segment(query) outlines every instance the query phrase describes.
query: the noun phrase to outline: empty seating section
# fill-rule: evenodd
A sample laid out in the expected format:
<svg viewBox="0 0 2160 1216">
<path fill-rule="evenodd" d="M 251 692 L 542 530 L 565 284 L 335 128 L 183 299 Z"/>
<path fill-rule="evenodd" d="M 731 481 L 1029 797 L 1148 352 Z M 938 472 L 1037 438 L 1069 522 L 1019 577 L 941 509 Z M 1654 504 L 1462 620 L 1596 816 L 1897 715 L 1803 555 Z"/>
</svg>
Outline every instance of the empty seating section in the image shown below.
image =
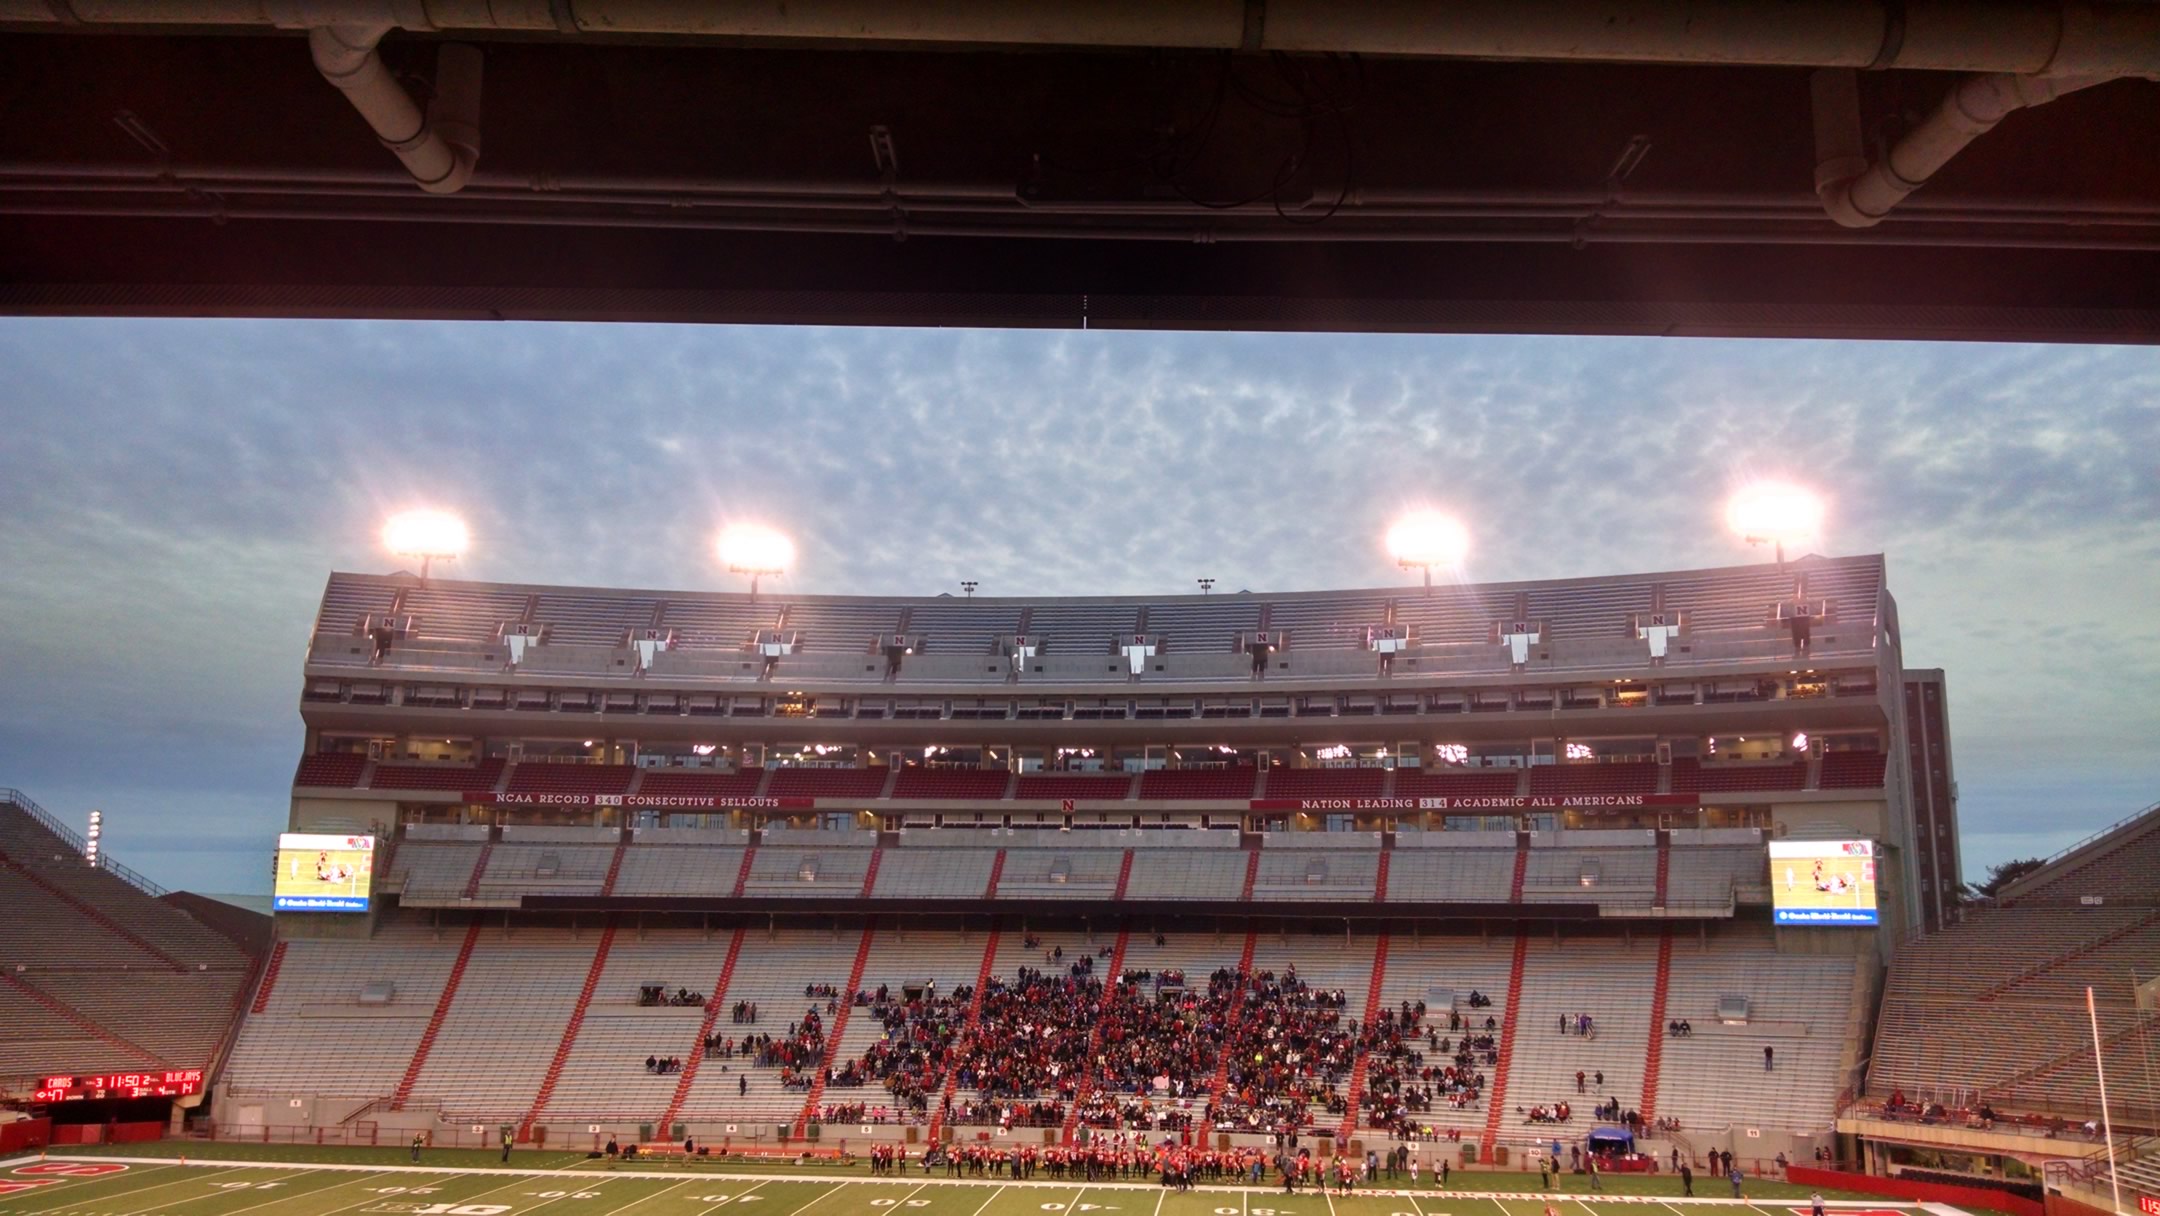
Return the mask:
<svg viewBox="0 0 2160 1216">
<path fill-rule="evenodd" d="M 484 643 L 496 640 L 503 623 L 523 620 L 530 597 L 523 591 L 490 588 L 473 584 L 448 585 L 438 584 L 416 585 L 406 591 L 401 610 L 414 618 L 413 637 L 420 640 L 477 642 Z"/>
<path fill-rule="evenodd" d="M 471 956 L 454 999 L 412 1090 L 410 1105 L 439 1105 L 445 1117 L 490 1122 L 519 1120 L 531 1104 L 561 1038 L 598 945 L 598 932 L 588 928 L 578 937 L 563 929 L 520 927 L 508 933 L 484 930 Z"/>
<path fill-rule="evenodd" d="M 1258 770 L 1241 768 L 1199 768 L 1150 770 L 1142 774 L 1138 797 L 1148 800 L 1251 800 Z"/>
<path fill-rule="evenodd" d="M 780 609 L 772 603 L 737 600 L 673 598 L 663 606 L 661 625 L 673 631 L 675 648 L 694 650 L 741 651 L 752 642 L 758 631 L 777 627 Z"/>
<path fill-rule="evenodd" d="M 620 795 L 626 793 L 638 771 L 634 766 L 597 764 L 553 763 L 526 761 L 513 766 L 506 790 L 511 793 L 542 795 Z"/>
<path fill-rule="evenodd" d="M 830 985 L 835 991 L 845 988 L 861 939 L 860 927 L 832 931 L 799 929 L 749 930 L 713 1031 L 719 1037 L 738 1041 L 752 1032 L 786 1041 L 791 1023 L 800 1022 L 813 1004 L 829 1030 L 831 1023 L 825 999 L 804 996 L 806 985 Z M 732 1058 L 707 1059 L 701 1066 L 678 1117 L 685 1121 L 720 1118 L 777 1125 L 794 1121 L 808 1094 L 803 1090 L 783 1087 L 779 1067 L 761 1066 L 739 1055 Z M 753 1025 L 736 1025 L 730 1011 L 738 1000 L 758 1004 L 758 1021 Z"/>
<path fill-rule="evenodd" d="M 1686 612 L 1690 630 L 1728 630 L 1769 625 L 1771 604 L 1793 599 L 1797 571 L 1766 565 L 1703 572 L 1663 581 L 1663 603 L 1665 610 Z M 1852 604 L 1846 596 L 1838 596 L 1841 614 L 1858 610 L 1872 618 L 1875 596 L 1870 590 L 1865 605 Z M 1810 598 L 1821 597 L 1822 567 L 1809 566 L 1808 575 Z M 1873 559 L 1848 559 L 1835 565 L 1875 561 L 1878 585 L 1881 566 Z"/>
<path fill-rule="evenodd" d="M 315 632 L 319 634 L 357 634 L 367 617 L 390 613 L 395 603 L 398 589 L 396 585 L 359 576 L 332 574 L 327 584 L 319 613 Z"/>
<path fill-rule="evenodd" d="M 638 631 L 654 627 L 662 601 L 651 596 L 560 593 L 541 593 L 537 598 L 534 619 L 546 627 L 545 641 L 551 644 L 571 644 L 616 647 L 621 646 Z"/>
<path fill-rule="evenodd" d="M 1114 895 L 1124 854 L 1122 850 L 1077 848 L 1010 849 L 1000 879 L 997 897 L 1006 900 L 1044 900 L 1107 901 Z"/>
<path fill-rule="evenodd" d="M 1703 762 L 1690 758 L 1675 759 L 1672 767 L 1671 788 L 1675 793 L 1763 792 L 1802 790 L 1806 784 L 1807 766 L 1805 762 L 1763 764 L 1746 764 L 1719 762 Z"/>
<path fill-rule="evenodd" d="M 762 768 L 750 768 L 734 772 L 682 769 L 647 769 L 637 786 L 641 796 L 680 797 L 745 798 L 755 795 L 764 775 Z"/>
<path fill-rule="evenodd" d="M 1513 851 L 1507 849 L 1399 847 L 1391 857 L 1387 897 L 1388 903 L 1461 902 L 1505 903 L 1509 900 L 1513 874 Z"/>
<path fill-rule="evenodd" d="M 48 891 L 6 866 L 0 866 L 0 906 L 8 910 L 0 919 L 0 967 L 27 966 L 36 969 L 73 966 L 93 966 L 111 968 L 144 968 L 164 965 L 155 956 L 120 935 L 105 933 L 79 933 L 74 931 L 81 918 L 73 909 L 55 899 Z"/>
<path fill-rule="evenodd" d="M 993 654 L 998 637 L 1017 633 L 1021 615 L 1019 607 L 961 603 L 953 604 L 918 605 L 909 610 L 906 633 L 922 637 L 922 653 L 985 656 Z"/>
<path fill-rule="evenodd" d="M 1267 629 L 1285 633 L 1287 645 L 1292 651 L 1323 649 L 1363 649 L 1370 629 L 1385 622 L 1387 602 L 1385 598 L 1366 596 L 1323 597 L 1277 600 L 1271 606 Z"/>
<path fill-rule="evenodd" d="M 1388 774 L 1387 770 L 1376 768 L 1309 768 L 1301 769 L 1279 767 L 1269 770 L 1267 778 L 1267 798 L 1374 798 L 1382 795 Z"/>
<path fill-rule="evenodd" d="M 1970 911 L 1960 923 L 1900 947 L 1885 989 L 1867 1081 L 1868 1093 L 1881 1098 L 1898 1089 L 1915 1098 L 1956 1090 L 1977 1091 L 1999 1109 L 2075 1114 L 2099 1109 L 2083 987 L 2093 985 L 2100 1033 L 2114 1066 L 2108 1069 L 2110 1099 L 2130 1109 L 2160 1101 L 2160 1093 L 2133 1062 L 2160 1041 L 2160 1017 L 2136 1008 L 2131 976 L 2145 977 L 2160 945 L 2160 922 L 2151 908 L 2013 907 Z"/>
<path fill-rule="evenodd" d="M 438 934 L 416 925 L 387 921 L 373 939 L 360 941 L 290 940 L 264 1013 L 250 1015 L 244 1023 L 226 1070 L 226 1083 L 236 1095 L 312 1094 L 363 1099 L 390 1096 L 411 1059 L 459 951 L 462 928 Z M 387 1003 L 362 1005 L 361 990 L 375 984 L 387 985 Z"/>
<path fill-rule="evenodd" d="M 1241 898 L 1250 855 L 1243 850 L 1231 848 L 1195 849 L 1136 849 L 1127 892 L 1128 901 L 1181 900 L 1234 902 Z M 1008 860 L 1007 882 L 1013 872 Z"/>
<path fill-rule="evenodd" d="M 234 1002 L 243 973 L 137 969 L 126 971 L 73 969 L 24 974 L 21 978 L 87 1016 L 107 1030 L 143 1048 L 174 1068 L 207 1067 L 234 1016 Z M 113 1063 L 126 1063 L 115 1054 Z"/>
<path fill-rule="evenodd" d="M 1436 768 L 1423 770 L 1404 769 L 1396 771 L 1395 794 L 1399 797 L 1510 797 L 1517 794 L 1520 780 L 1519 771 L 1510 769 L 1493 769 L 1485 770 Z"/>
<path fill-rule="evenodd" d="M 883 767 L 854 769 L 784 767 L 772 769 L 767 794 L 773 797 L 807 797 L 868 799 L 880 796 L 890 771 Z"/>
<path fill-rule="evenodd" d="M 462 791 L 491 790 L 500 779 L 505 763 L 501 758 L 489 758 L 472 765 L 450 764 L 377 764 L 370 778 L 368 788 L 375 789 Z"/>
<path fill-rule="evenodd" d="M 1020 799 L 1124 800 L 1132 794 L 1133 780 L 1130 774 L 1059 774 L 1035 773 L 1020 776 L 1013 797 Z"/>
<path fill-rule="evenodd" d="M 1260 626 L 1260 604 L 1249 598 L 1200 596 L 1155 604 L 1149 607 L 1145 632 L 1160 636 L 1165 653 L 1205 654 L 1235 652 L 1239 634 L 1257 631 Z"/>
<path fill-rule="evenodd" d="M 698 898 L 726 897 L 732 893 L 741 867 L 743 848 L 670 843 L 649 845 L 634 845 L 625 850 L 613 895 L 621 898 L 675 896 Z"/>
<path fill-rule="evenodd" d="M 1676 844 L 1670 851 L 1667 887 L 1667 905 L 1674 908 L 1725 906 L 1732 902 L 1736 888 L 1759 889 L 1765 884 L 1765 856 L 1761 847 L 1727 846 L 1684 847 Z"/>
<path fill-rule="evenodd" d="M 986 892 L 996 853 L 996 849 L 939 847 L 887 849 L 881 859 L 873 894 L 878 899 L 980 900 Z"/>
<path fill-rule="evenodd" d="M 398 892 L 406 902 L 425 901 L 431 902 L 456 901 L 464 891 L 479 859 L 482 846 L 476 843 L 415 840 L 409 838 L 400 844 L 393 855 L 386 889 Z"/>
<path fill-rule="evenodd" d="M 1378 851 L 1317 849 L 1310 850 L 1270 849 L 1261 852 L 1253 893 L 1254 900 L 1353 902 L 1369 902 L 1374 896 L 1379 857 Z"/>
<path fill-rule="evenodd" d="M 55 939 L 72 942 L 79 937 L 84 949 L 93 949 L 90 938 L 110 936 L 115 928 L 188 968 L 202 966 L 238 972 L 247 966 L 247 957 L 231 940 L 201 923 L 176 906 L 156 899 L 111 872 L 86 866 L 75 846 L 52 832 L 23 809 L 0 800 L 0 873 L 19 867 L 16 877 L 32 881 L 17 891 L 39 890 L 28 903 L 7 902 L 1 919 L 41 922 Z M 91 921 L 59 899 L 37 888 L 40 882 L 95 910 Z"/>
<path fill-rule="evenodd" d="M 1134 633 L 1138 626 L 1139 606 L 1128 602 L 1099 602 L 1095 603 L 1042 603 L 1032 607 L 1027 629 L 1030 636 L 1040 639 L 1041 655 L 1110 655 L 1116 653 L 1115 643 L 1120 636 Z"/>
<path fill-rule="evenodd" d="M 1647 846 L 1638 848 L 1568 848 L 1534 847 L 1528 853 L 1523 890 L 1523 902 L 1585 902 L 1594 900 L 1600 904 L 1648 907 L 1654 902 L 1656 882 L 1656 848 Z"/>
<path fill-rule="evenodd" d="M 1851 1016 L 1855 961 L 1850 957 L 1776 953 L 1768 929 L 1736 927 L 1712 940 L 1707 951 L 1686 936 L 1675 939 L 1666 1010 L 1666 1021 L 1686 1020 L 1693 1029 L 1690 1037 L 1665 1039 L 1662 1051 L 1658 1114 L 1680 1118 L 1683 1129 L 1713 1130 L 1735 1124 L 1811 1130 L 1827 1125 L 1843 1083 L 1847 1020 Z M 1723 1025 L 1716 1016 L 1720 997 L 1747 996 L 1750 1013 L 1746 1025 Z M 1764 1071 L 1763 1048 L 1774 1050 L 1772 1069 Z"/>
<path fill-rule="evenodd" d="M 1826 754 L 1822 761 L 1820 789 L 1870 789 L 1881 788 L 1884 784 L 1886 757 L 1880 752 L 1839 751 Z"/>
<path fill-rule="evenodd" d="M 0 984 L 0 1024 L 8 1027 L 10 1032 L 0 1038 L 0 1075 L 28 1077 L 65 1072 L 96 1072 L 105 1068 L 128 1069 L 141 1067 L 144 1062 L 127 1056 L 110 1043 L 58 1017 L 32 997 L 10 985 Z"/>
<path fill-rule="evenodd" d="M 1009 772 L 945 768 L 905 767 L 896 775 L 891 797 L 898 799 L 977 800 L 1003 798 L 1011 779 Z"/>
<path fill-rule="evenodd" d="M 475 894 L 482 899 L 536 895 L 599 895 L 616 849 L 609 845 L 521 844 L 498 843 L 490 851 L 486 869 L 481 877 Z"/>
<path fill-rule="evenodd" d="M 1650 612 L 1652 605 L 1651 584 L 1646 580 L 1602 580 L 1596 584 L 1570 587 L 1533 586 L 1526 592 L 1527 620 L 1542 622 L 1549 636 L 1581 637 L 1615 633 L 1615 627 L 1628 621 L 1633 614 Z"/>
<path fill-rule="evenodd" d="M 871 652 L 878 636 L 894 634 L 899 629 L 900 613 L 893 604 L 865 601 L 807 601 L 790 604 L 784 612 L 782 628 L 797 634 L 797 651 L 842 654 L 866 654 Z"/>
<path fill-rule="evenodd" d="M 859 898 L 873 852 L 862 848 L 831 848 L 820 850 L 795 847 L 768 846 L 757 849 L 744 889 L 745 896 L 817 899 Z"/>
<path fill-rule="evenodd" d="M 1514 618 L 1515 596 L 1501 587 L 1434 587 L 1430 596 L 1405 596 L 1396 600 L 1396 623 L 1413 626 L 1419 643 L 1423 645 L 1478 643 L 1489 642 L 1493 623 Z"/>
<path fill-rule="evenodd" d="M 350 788 L 358 785 L 368 761 L 365 755 L 353 753 L 324 753 L 304 756 L 300 761 L 293 782 L 294 786 L 326 788 Z"/>
<path fill-rule="evenodd" d="M 1576 797 L 1610 795 L 1647 794 L 1655 792 L 1659 777 L 1659 765 L 1646 762 L 1586 763 L 1538 766 L 1529 769 L 1529 791 L 1534 796 Z"/>
<path fill-rule="evenodd" d="M 2148 811 L 2131 825 L 2111 833 L 2107 845 L 2082 859 L 2074 853 L 2062 861 L 2036 872 L 2029 881 L 2012 887 L 2016 899 L 2073 899 L 2090 894 L 2119 898 L 2151 898 L 2155 874 L 2160 874 L 2160 808 Z"/>
</svg>

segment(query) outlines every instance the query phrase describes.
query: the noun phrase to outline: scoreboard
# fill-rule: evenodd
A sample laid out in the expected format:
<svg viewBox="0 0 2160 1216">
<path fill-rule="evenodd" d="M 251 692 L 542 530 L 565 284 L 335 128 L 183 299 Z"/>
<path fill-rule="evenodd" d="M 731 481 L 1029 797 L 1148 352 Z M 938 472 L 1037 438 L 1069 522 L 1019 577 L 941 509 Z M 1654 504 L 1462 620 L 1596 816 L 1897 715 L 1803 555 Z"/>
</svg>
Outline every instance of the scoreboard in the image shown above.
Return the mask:
<svg viewBox="0 0 2160 1216">
<path fill-rule="evenodd" d="M 46 1076 L 40 1080 L 31 1100 L 42 1103 L 105 1099 L 130 1099 L 183 1096 L 201 1093 L 203 1083 L 203 1069 L 186 1069 L 143 1072 Z"/>
</svg>

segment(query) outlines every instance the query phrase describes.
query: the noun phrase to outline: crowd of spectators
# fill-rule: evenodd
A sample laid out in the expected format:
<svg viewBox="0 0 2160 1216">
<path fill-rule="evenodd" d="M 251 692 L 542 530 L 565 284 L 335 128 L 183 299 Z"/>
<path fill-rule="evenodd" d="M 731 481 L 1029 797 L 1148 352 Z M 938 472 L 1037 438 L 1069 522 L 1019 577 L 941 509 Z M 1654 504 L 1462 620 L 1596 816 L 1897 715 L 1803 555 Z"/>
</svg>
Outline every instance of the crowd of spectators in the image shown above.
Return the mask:
<svg viewBox="0 0 2160 1216">
<path fill-rule="evenodd" d="M 705 994 L 680 987 L 671 994 L 664 985 L 640 985 L 638 1005 L 642 1007 L 691 1007 L 702 1008 L 706 1002 Z"/>
</svg>

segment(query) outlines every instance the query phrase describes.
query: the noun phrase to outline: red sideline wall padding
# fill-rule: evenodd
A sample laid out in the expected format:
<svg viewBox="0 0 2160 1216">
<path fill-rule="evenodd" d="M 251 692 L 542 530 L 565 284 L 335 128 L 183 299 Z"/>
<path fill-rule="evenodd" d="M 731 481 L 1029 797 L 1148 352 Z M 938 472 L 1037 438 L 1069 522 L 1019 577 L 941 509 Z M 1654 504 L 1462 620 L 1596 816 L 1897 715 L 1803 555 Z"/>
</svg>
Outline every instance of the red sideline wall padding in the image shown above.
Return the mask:
<svg viewBox="0 0 2160 1216">
<path fill-rule="evenodd" d="M 1797 1185 L 1840 1189 L 1916 1201 L 1936 1202 L 2008 1212 L 2016 1216 L 2046 1216 L 2044 1205 L 2039 1201 L 1995 1189 L 1923 1182 L 1802 1166 L 1795 1164 L 1787 1169 L 1787 1179 Z"/>
<path fill-rule="evenodd" d="M 151 1141 L 163 1138 L 167 1125 L 159 1122 L 63 1124 L 53 1129 L 50 1142 L 55 1145 L 70 1144 L 125 1143 Z"/>
<path fill-rule="evenodd" d="M 35 1118 L 0 1124 L 0 1152 L 11 1152 L 27 1149 L 45 1147 L 51 1140 L 51 1121 L 47 1118 Z"/>
</svg>

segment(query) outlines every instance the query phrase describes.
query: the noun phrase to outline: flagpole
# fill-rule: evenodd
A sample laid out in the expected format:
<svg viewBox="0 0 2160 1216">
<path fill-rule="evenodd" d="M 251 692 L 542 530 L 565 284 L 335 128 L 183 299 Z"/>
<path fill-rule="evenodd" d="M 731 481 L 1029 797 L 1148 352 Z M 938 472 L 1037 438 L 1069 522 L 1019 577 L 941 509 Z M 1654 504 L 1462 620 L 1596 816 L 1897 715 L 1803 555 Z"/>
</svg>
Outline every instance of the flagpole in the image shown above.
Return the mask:
<svg viewBox="0 0 2160 1216">
<path fill-rule="evenodd" d="M 2123 1211 L 2120 1195 L 2120 1186 L 2116 1168 L 2111 1121 L 2109 1114 L 2103 1063 L 2101 1057 L 2101 1042 L 2098 1025 L 2094 989 L 2087 985 L 2087 1005 L 2095 1053 L 2095 1063 L 2103 1125 L 2103 1132 L 2108 1158 L 2113 1208 L 2119 1213 Z"/>
</svg>

